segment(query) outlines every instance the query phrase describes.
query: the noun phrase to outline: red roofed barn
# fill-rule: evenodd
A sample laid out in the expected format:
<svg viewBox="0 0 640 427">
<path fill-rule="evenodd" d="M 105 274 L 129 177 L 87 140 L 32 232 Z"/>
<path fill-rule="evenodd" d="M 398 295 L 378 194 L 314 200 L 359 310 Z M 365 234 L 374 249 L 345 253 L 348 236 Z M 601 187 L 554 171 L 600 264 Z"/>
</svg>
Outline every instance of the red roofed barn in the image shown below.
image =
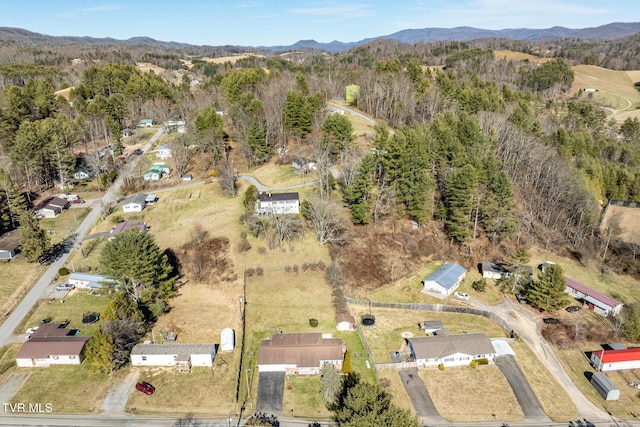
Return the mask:
<svg viewBox="0 0 640 427">
<path fill-rule="evenodd" d="M 595 312 L 604 316 L 615 315 L 619 315 L 624 304 L 616 300 L 567 277 L 566 280 L 566 287 L 565 291 L 581 302 L 584 305 Z"/>
</svg>

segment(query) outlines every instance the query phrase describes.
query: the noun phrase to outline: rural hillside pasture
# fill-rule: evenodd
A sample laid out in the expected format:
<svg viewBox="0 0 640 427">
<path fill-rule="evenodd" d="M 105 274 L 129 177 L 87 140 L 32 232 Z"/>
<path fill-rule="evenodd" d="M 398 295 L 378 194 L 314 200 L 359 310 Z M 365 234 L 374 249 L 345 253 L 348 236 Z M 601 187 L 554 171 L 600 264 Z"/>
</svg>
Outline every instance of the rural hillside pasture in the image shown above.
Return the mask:
<svg viewBox="0 0 640 427">
<path fill-rule="evenodd" d="M 610 204 L 607 209 L 606 214 L 601 223 L 601 230 L 605 232 L 613 225 L 614 238 L 622 242 L 640 245 L 640 207 L 628 207 Z"/>
<path fill-rule="evenodd" d="M 541 57 L 525 53 L 508 50 L 494 50 L 494 58 L 497 60 L 505 59 L 507 60 L 524 61 L 528 61 L 532 63 L 537 63 L 539 64 L 547 62 L 555 58 Z"/>
<path fill-rule="evenodd" d="M 640 93 L 634 86 L 634 78 L 638 76 L 640 72 L 636 71 L 617 71 L 591 65 L 580 65 L 572 67 L 575 77 L 570 93 L 577 93 L 582 97 L 589 96 L 596 102 L 613 111 L 613 117 L 617 122 L 621 122 L 628 117 L 638 117 L 640 110 L 636 110 L 640 102 Z M 597 92 L 583 92 L 585 88 L 597 89 Z"/>
</svg>

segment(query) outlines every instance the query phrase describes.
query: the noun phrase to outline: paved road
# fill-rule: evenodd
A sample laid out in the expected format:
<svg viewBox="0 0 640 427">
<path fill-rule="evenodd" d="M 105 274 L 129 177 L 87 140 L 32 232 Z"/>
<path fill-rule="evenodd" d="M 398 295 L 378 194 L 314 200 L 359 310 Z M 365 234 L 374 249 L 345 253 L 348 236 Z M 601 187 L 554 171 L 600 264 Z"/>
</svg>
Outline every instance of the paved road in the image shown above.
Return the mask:
<svg viewBox="0 0 640 427">
<path fill-rule="evenodd" d="M 399 369 L 398 371 L 399 375 L 419 418 L 423 424 L 429 425 L 441 423 L 447 422 L 441 417 L 428 393 L 424 384 L 418 374 L 417 368 Z"/>
<path fill-rule="evenodd" d="M 525 420 L 537 421 L 543 423 L 549 423 L 550 421 L 541 406 L 537 397 L 531 388 L 523 373 L 512 355 L 501 355 L 496 358 L 495 363 L 503 374 L 511 387 L 518 402 L 522 409 Z"/>
<path fill-rule="evenodd" d="M 99 203 L 94 206 L 76 230 L 76 236 L 74 247 L 52 263 L 28 293 L 4 321 L 0 327 L 0 347 L 4 346 L 13 332 L 23 320 L 40 298 L 44 296 L 48 287 L 53 281 L 59 269 L 63 267 L 73 252 L 76 243 L 83 240 L 83 238 L 94 225 L 102 213 L 102 207 L 114 202 L 126 176 L 135 168 L 141 156 L 136 156 L 126 167 L 119 177 L 112 185 L 105 194 Z M 159 129 L 150 140 L 146 143 L 143 151 L 148 151 L 162 134 L 162 129 Z"/>
</svg>

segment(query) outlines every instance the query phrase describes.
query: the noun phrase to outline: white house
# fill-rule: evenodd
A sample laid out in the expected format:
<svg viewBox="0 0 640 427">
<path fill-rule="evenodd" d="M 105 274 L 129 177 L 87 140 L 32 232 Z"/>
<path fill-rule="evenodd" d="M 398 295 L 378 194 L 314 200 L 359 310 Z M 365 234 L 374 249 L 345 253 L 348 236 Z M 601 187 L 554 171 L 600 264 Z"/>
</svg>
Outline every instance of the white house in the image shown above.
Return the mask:
<svg viewBox="0 0 640 427">
<path fill-rule="evenodd" d="M 172 145 L 170 144 L 162 144 L 158 149 L 156 153 L 156 157 L 163 159 L 171 158 L 172 156 Z"/>
<path fill-rule="evenodd" d="M 300 214 L 300 202 L 298 192 L 284 193 L 266 193 L 264 192 L 259 194 L 258 199 L 255 203 L 255 212 L 258 214 Z"/>
<path fill-rule="evenodd" d="M 16 256 L 17 249 L 20 245 L 19 238 L 19 230 L 13 230 L 5 233 L 0 236 L 0 258 L 5 260 L 10 259 Z"/>
<path fill-rule="evenodd" d="M 296 374 L 301 375 L 318 375 L 325 363 L 330 363 L 340 372 L 346 351 L 346 345 L 341 339 L 333 338 L 329 334 L 315 333 L 283 333 L 273 335 L 272 339 L 264 339 L 260 341 L 257 364 L 260 372 L 284 372 L 288 375 Z"/>
<path fill-rule="evenodd" d="M 314 160 L 302 157 L 299 157 L 292 160 L 292 165 L 295 172 L 301 174 L 305 174 L 311 171 L 317 170 L 317 162 Z"/>
<path fill-rule="evenodd" d="M 145 208 L 147 201 L 146 203 L 147 194 L 143 193 L 139 193 L 130 197 L 122 206 L 124 213 L 135 212 L 141 212 Z"/>
<path fill-rule="evenodd" d="M 87 179 L 91 178 L 91 176 L 87 171 L 78 169 L 80 170 L 78 170 L 75 171 L 73 176 L 75 180 L 76 179 Z"/>
<path fill-rule="evenodd" d="M 156 181 L 161 179 L 162 177 L 170 175 L 170 168 L 168 165 L 161 163 L 154 163 L 143 175 L 143 179 L 146 181 Z"/>
<path fill-rule="evenodd" d="M 338 314 L 336 317 L 336 326 L 338 331 L 352 331 L 356 330 L 356 322 L 354 317 L 348 314 Z"/>
<path fill-rule="evenodd" d="M 472 360 L 481 359 L 487 359 L 490 363 L 495 359 L 496 351 L 490 339 L 482 333 L 468 333 L 470 334 L 447 335 L 437 335 L 409 338 L 405 338 L 411 353 L 411 357 L 420 365 L 425 366 L 437 366 L 442 364 L 446 367 L 455 366 L 462 366 L 469 365 Z"/>
<path fill-rule="evenodd" d="M 22 346 L 16 355 L 16 363 L 18 367 L 48 367 L 52 365 L 79 365 L 84 358 L 84 346 L 90 337 L 75 336 L 75 330 L 65 329 L 61 323 L 48 323 L 40 326 L 29 338 Z"/>
<path fill-rule="evenodd" d="M 466 270 L 458 264 L 448 263 L 444 264 L 433 273 L 422 281 L 424 286 L 422 292 L 425 293 L 431 292 L 445 295 L 446 296 L 452 294 L 455 289 L 457 289 L 461 281 L 465 278 Z"/>
<path fill-rule="evenodd" d="M 138 344 L 133 347 L 130 355 L 132 366 L 176 366 L 181 362 L 186 363 L 189 367 L 198 366 L 202 366 L 209 367 L 213 365 L 213 361 L 215 357 L 215 344 Z"/>
<path fill-rule="evenodd" d="M 116 284 L 116 281 L 99 274 L 95 274 L 79 272 L 73 272 L 69 277 L 67 281 L 68 283 L 73 285 L 77 288 L 84 289 L 100 289 L 106 286 L 104 284 Z"/>
<path fill-rule="evenodd" d="M 624 348 L 626 349 L 592 351 L 590 360 L 593 367 L 598 370 L 603 371 L 609 371 L 633 369 L 640 369 L 640 348 Z"/>
<path fill-rule="evenodd" d="M 615 315 L 619 315 L 622 309 L 623 304 L 611 297 L 607 296 L 576 281 L 567 277 L 566 278 L 566 286 L 565 291 L 575 298 L 583 303 L 583 305 L 597 313 L 604 316 Z"/>
</svg>

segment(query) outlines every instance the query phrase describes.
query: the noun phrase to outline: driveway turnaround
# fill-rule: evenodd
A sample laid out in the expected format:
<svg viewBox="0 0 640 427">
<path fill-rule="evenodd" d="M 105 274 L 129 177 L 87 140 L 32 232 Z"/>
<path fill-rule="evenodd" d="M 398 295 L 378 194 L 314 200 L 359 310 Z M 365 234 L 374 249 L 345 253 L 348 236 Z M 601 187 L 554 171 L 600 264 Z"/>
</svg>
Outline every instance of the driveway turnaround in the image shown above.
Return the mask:
<svg viewBox="0 0 640 427">
<path fill-rule="evenodd" d="M 276 415 L 282 413 L 282 404 L 284 385 L 285 372 L 260 372 L 259 376 L 258 393 L 256 407 L 256 412 L 263 412 Z"/>
<path fill-rule="evenodd" d="M 424 384 L 419 376 L 416 368 L 399 369 L 398 371 L 405 389 L 408 394 L 416 412 L 423 424 L 429 425 L 446 423 L 446 421 L 441 417 L 428 393 Z"/>
<path fill-rule="evenodd" d="M 507 380 L 513 391 L 516 398 L 522 409 L 525 420 L 530 421 L 551 422 L 543 410 L 537 397 L 531 388 L 518 365 L 513 356 L 509 355 L 499 355 L 494 361 Z"/>
</svg>

